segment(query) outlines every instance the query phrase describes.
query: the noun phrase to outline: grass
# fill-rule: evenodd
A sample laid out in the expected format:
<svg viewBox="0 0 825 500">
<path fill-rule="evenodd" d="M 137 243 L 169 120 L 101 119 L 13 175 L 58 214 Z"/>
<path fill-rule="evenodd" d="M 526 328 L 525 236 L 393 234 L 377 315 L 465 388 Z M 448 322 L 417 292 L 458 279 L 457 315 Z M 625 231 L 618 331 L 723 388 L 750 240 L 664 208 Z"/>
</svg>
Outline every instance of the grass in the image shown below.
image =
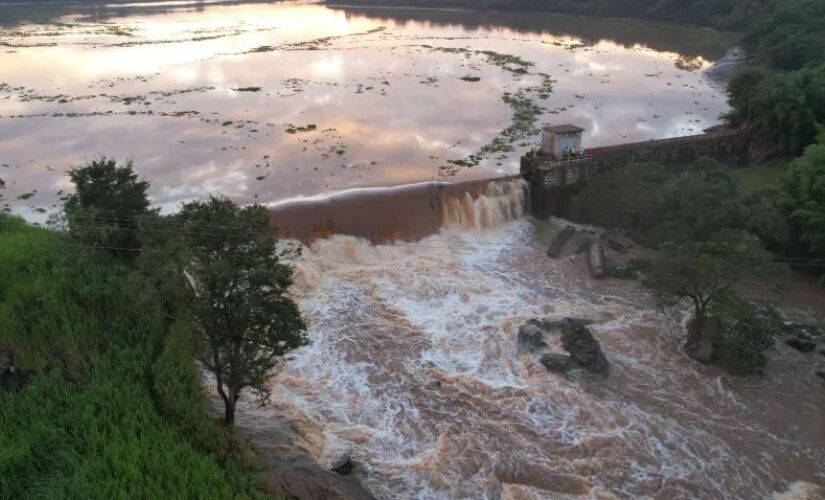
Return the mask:
<svg viewBox="0 0 825 500">
<path fill-rule="evenodd" d="M 200 386 L 200 371 L 194 361 L 194 345 L 186 321 L 173 321 L 146 276 L 105 256 L 85 253 L 71 246 L 62 234 L 29 226 L 17 217 L 0 215 L 0 353 L 28 374 L 27 386 L 18 391 L 0 390 L 0 498 L 264 498 L 256 488 L 251 459 L 239 452 L 231 435 L 207 415 L 207 400 Z"/>
</svg>

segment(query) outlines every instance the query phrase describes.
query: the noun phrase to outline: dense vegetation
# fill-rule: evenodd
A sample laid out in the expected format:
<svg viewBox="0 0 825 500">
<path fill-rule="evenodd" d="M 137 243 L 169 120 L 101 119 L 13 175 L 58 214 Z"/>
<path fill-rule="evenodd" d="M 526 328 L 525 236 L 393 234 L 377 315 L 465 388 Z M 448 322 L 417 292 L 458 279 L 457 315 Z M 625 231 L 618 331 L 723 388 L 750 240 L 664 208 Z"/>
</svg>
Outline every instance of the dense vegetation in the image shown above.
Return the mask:
<svg viewBox="0 0 825 500">
<path fill-rule="evenodd" d="M 778 332 L 780 323 L 763 321 L 769 314 L 769 309 L 753 306 L 737 297 L 735 287 L 743 277 L 756 274 L 764 277 L 782 271 L 766 248 L 781 248 L 787 244 L 788 234 L 786 221 L 771 195 L 763 193 L 744 193 L 728 168 L 703 158 L 679 174 L 656 164 L 635 164 L 599 176 L 574 198 L 571 215 L 576 220 L 619 228 L 635 239 L 659 250 L 652 262 L 634 265 L 636 271 L 641 271 L 646 282 L 656 290 L 663 305 L 678 303 L 686 299 L 692 306 L 692 320 L 704 324 L 711 316 L 719 322 L 721 333 L 714 338 L 714 360 L 738 373 L 758 372 L 765 364 L 764 350 L 773 345 L 772 335 Z M 750 335 L 743 333 L 746 324 L 763 324 Z"/>
<path fill-rule="evenodd" d="M 232 351 L 231 366 L 204 366 L 226 382 L 217 389 L 230 388 L 235 402 L 243 387 L 261 390 L 270 370 L 286 351 L 305 342 L 304 327 L 295 305 L 283 293 L 291 282 L 291 269 L 279 262 L 265 210 L 256 206 L 241 209 L 229 201 L 215 199 L 185 206 L 181 216 L 163 217 L 150 209 L 144 193 L 149 185 L 135 176 L 130 165 L 123 166 L 103 158 L 71 173 L 77 191 L 65 204 L 66 231 L 34 227 L 13 216 L 0 213 L 0 429 L 0 498 L 246 498 L 260 496 L 251 471 L 256 463 L 230 430 L 209 416 L 198 360 L 211 359 L 216 351 Z M 244 302 L 233 314 L 234 328 L 211 333 L 203 318 L 218 317 L 223 306 L 209 301 L 219 295 Z M 211 272 L 200 271 L 194 259 L 209 253 Z M 233 423 L 234 405 L 227 412 L 226 424 Z M 223 229 L 232 239 L 216 237 Z M 246 214 L 248 218 L 232 219 L 231 215 Z M 217 217 L 212 208 L 230 217 Z M 182 217 L 190 225 L 182 229 Z"/>
</svg>

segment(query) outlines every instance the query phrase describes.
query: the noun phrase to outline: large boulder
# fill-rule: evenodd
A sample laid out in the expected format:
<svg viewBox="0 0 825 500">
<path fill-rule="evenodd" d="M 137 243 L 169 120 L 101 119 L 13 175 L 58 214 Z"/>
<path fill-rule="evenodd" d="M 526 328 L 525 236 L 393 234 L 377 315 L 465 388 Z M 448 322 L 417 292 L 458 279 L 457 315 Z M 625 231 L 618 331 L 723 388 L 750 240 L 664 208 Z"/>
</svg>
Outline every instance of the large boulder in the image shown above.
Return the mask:
<svg viewBox="0 0 825 500">
<path fill-rule="evenodd" d="M 572 360 L 576 362 L 579 366 L 595 373 L 606 376 L 609 372 L 609 364 L 599 345 L 587 327 L 571 319 L 565 321 L 562 327 L 562 342 L 564 349 L 570 353 Z"/>
<path fill-rule="evenodd" d="M 583 326 L 587 326 L 593 323 L 594 321 L 589 319 L 577 317 L 551 316 L 543 318 L 540 322 L 541 328 L 549 332 L 561 331 L 562 327 L 566 324 L 571 322 L 577 325 Z"/>
<path fill-rule="evenodd" d="M 718 319 L 706 317 L 707 318 L 692 318 L 687 325 L 687 339 L 684 347 L 686 352 L 692 358 L 703 363 L 711 363 L 713 356 L 713 345 L 720 332 L 720 325 Z"/>
<path fill-rule="evenodd" d="M 544 340 L 544 331 L 532 321 L 519 327 L 517 340 L 518 350 L 521 353 L 530 353 L 546 347 L 548 346 Z"/>
<path fill-rule="evenodd" d="M 563 373 L 578 366 L 577 364 L 570 355 L 559 353 L 549 353 L 544 355 L 540 358 L 540 362 L 548 371 L 556 373 Z"/>
</svg>

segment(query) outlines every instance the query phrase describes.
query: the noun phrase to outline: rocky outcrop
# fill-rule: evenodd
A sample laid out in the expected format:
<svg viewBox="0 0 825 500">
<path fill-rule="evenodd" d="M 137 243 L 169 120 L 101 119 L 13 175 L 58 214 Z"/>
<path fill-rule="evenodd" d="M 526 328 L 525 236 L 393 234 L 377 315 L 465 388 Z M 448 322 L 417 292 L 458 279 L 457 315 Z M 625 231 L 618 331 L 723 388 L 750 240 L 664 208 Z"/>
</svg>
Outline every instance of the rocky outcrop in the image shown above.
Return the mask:
<svg viewBox="0 0 825 500">
<path fill-rule="evenodd" d="M 687 325 L 687 339 L 684 347 L 687 354 L 692 358 L 702 363 L 711 363 L 713 356 L 713 345 L 720 332 L 720 325 L 717 319 L 708 317 L 706 318 L 691 318 Z"/>
<path fill-rule="evenodd" d="M 279 463 L 275 465 L 262 475 L 262 482 L 268 492 L 286 493 L 288 498 L 296 498 L 300 500 L 374 500 L 373 496 L 356 482 L 349 480 L 341 475 L 325 471 L 316 464 L 308 460 L 303 461 L 290 461 L 290 463 Z"/>
<path fill-rule="evenodd" d="M 518 350 L 521 354 L 539 352 L 546 348 L 545 335 L 560 334 L 563 347 L 570 354 L 556 353 L 544 353 L 538 361 L 550 372 L 563 373 L 576 368 L 581 368 L 605 376 L 609 374 L 609 364 L 598 343 L 587 327 L 593 321 L 585 318 L 561 317 L 550 316 L 540 320 L 531 320 L 519 328 L 518 337 Z"/>
<path fill-rule="evenodd" d="M 562 343 L 565 350 L 569 352 L 573 361 L 579 366 L 592 372 L 605 376 L 609 374 L 609 364 L 599 344 L 592 335 L 588 328 L 572 320 L 567 320 L 562 327 Z"/>
<path fill-rule="evenodd" d="M 535 322 L 528 322 L 528 323 L 520 326 L 518 330 L 518 335 L 517 340 L 519 353 L 527 353 L 534 352 L 546 347 L 548 346 L 544 340 L 544 331 Z"/>
<path fill-rule="evenodd" d="M 560 332 L 562 328 L 565 324 L 573 324 L 581 326 L 587 326 L 593 324 L 594 321 L 586 318 L 558 316 L 549 316 L 539 321 L 539 325 L 545 330 L 549 332 Z"/>
<path fill-rule="evenodd" d="M 549 353 L 542 356 L 539 361 L 548 371 L 556 373 L 563 373 L 578 366 L 570 355 L 559 353 Z"/>
</svg>

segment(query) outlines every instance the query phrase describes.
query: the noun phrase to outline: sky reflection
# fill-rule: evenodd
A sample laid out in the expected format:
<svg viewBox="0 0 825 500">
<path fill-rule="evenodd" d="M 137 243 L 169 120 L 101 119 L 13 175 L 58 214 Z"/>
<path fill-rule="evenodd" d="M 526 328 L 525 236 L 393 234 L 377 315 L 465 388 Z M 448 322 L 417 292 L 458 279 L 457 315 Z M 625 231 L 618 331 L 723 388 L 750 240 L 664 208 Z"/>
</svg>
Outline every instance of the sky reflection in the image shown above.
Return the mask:
<svg viewBox="0 0 825 500">
<path fill-rule="evenodd" d="M 257 3 L 146 13 L 139 9 L 90 23 L 83 15 L 67 13 L 60 25 L 25 25 L 0 30 L 0 177 L 8 183 L 3 202 L 13 211 L 42 219 L 68 188 L 65 170 L 99 155 L 133 158 L 140 174 L 152 182 L 152 201 L 170 211 L 181 202 L 221 192 L 240 202 L 267 202 L 361 186 L 382 186 L 436 179 L 470 179 L 517 173 L 519 155 L 537 141 L 535 137 L 513 144 L 516 150 L 504 156 L 492 155 L 475 167 L 459 169 L 454 177 L 441 177 L 439 167 L 477 151 L 511 123 L 512 111 L 501 95 L 535 87 L 546 72 L 554 81 L 551 95 L 534 101 L 546 109 L 537 124 L 571 122 L 587 128 L 585 143 L 591 146 L 696 133 L 713 124 L 726 108 L 725 97 L 701 74 L 730 42 L 730 38 L 680 27 L 601 20 L 584 27 L 582 19 L 527 13 L 464 13 L 464 25 L 455 12 L 330 9 L 319 5 Z M 527 75 L 513 74 L 475 52 L 484 50 L 515 56 L 534 64 Z M 467 76 L 480 78 L 474 82 L 460 79 Z"/>
</svg>

